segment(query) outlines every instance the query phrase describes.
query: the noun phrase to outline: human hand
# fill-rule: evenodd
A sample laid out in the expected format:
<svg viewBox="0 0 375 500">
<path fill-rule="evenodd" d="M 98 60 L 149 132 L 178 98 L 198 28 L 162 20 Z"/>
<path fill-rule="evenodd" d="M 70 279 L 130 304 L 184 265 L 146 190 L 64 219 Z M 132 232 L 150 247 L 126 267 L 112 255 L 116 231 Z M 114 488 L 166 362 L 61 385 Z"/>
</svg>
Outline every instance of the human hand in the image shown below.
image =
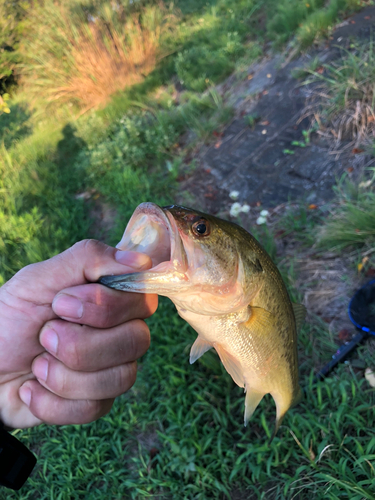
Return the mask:
<svg viewBox="0 0 375 500">
<path fill-rule="evenodd" d="M 30 265 L 24 268 L 0 288 L 0 418 L 6 426 L 17 428 L 31 427 L 44 422 L 51 424 L 82 424 L 98 419 L 109 411 L 115 398 L 129 389 L 136 380 L 136 359 L 143 355 L 149 347 L 150 337 L 148 327 L 142 320 L 155 312 L 157 305 L 157 296 L 126 293 L 113 290 L 95 283 L 101 275 L 129 273 L 150 268 L 152 263 L 148 256 L 134 252 L 119 251 L 95 240 L 86 240 L 76 244 L 64 252 L 46 261 Z"/>
</svg>

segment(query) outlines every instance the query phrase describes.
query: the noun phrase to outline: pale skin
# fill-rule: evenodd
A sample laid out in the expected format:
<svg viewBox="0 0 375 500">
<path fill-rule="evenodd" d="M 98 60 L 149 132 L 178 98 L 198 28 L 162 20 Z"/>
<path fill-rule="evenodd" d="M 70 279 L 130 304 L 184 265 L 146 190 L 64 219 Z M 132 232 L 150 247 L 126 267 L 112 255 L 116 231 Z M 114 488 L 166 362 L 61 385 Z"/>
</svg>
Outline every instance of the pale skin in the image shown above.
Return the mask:
<svg viewBox="0 0 375 500">
<path fill-rule="evenodd" d="M 151 268 L 151 261 L 148 256 L 135 252 L 120 251 L 94 240 L 84 240 L 49 260 L 25 267 L 0 288 L 0 420 L 7 426 L 14 428 L 32 427 L 43 423 L 63 425 L 89 423 L 109 412 L 116 397 L 127 391 L 135 382 L 137 370 L 136 360 L 146 352 L 150 343 L 149 329 L 143 320 L 155 312 L 157 305 L 157 295 L 144 295 L 120 292 L 95 283 L 101 275 L 130 273 Z"/>
</svg>

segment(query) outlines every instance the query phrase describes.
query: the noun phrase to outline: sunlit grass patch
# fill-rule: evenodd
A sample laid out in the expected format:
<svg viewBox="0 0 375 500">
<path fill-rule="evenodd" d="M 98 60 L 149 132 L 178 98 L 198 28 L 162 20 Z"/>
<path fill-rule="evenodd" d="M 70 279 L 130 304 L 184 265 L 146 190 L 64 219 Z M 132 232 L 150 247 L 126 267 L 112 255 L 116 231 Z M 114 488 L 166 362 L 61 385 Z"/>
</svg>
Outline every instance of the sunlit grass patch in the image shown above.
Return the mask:
<svg viewBox="0 0 375 500">
<path fill-rule="evenodd" d="M 34 10 L 29 20 L 30 24 L 34 27 L 23 44 L 25 62 L 23 66 L 23 86 L 32 98 L 42 97 L 48 102 L 74 102 L 86 109 L 106 102 L 113 93 L 142 80 L 154 69 L 157 62 L 164 54 L 161 44 L 161 40 L 174 24 L 174 17 L 162 4 L 145 7 L 137 11 L 126 9 L 119 3 L 116 8 L 110 3 L 103 3 L 100 8 L 91 13 L 85 5 L 57 3 L 48 0 L 41 8 Z"/>
<path fill-rule="evenodd" d="M 284 43 L 289 39 L 291 35 L 295 34 L 295 42 L 300 49 L 305 49 L 313 43 L 323 36 L 328 34 L 334 23 L 337 19 L 340 13 L 354 11 L 365 5 L 365 2 L 361 0 L 331 0 L 327 2 L 323 0 L 311 0 L 307 1 L 293 0 L 282 0 L 273 3 L 274 11 L 269 17 L 267 25 L 267 35 L 279 45 Z"/>
</svg>

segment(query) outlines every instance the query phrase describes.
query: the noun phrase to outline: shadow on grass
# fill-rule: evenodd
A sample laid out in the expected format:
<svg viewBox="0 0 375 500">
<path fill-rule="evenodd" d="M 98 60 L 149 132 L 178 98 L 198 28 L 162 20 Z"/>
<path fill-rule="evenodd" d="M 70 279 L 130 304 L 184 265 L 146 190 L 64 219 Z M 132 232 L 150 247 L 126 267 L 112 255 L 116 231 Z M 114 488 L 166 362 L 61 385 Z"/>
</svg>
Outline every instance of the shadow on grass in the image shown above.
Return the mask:
<svg viewBox="0 0 375 500">
<path fill-rule="evenodd" d="M 64 171 L 68 169 L 73 165 L 75 161 L 77 156 L 81 150 L 87 147 L 87 143 L 81 138 L 76 136 L 76 128 L 69 123 L 62 128 L 63 138 L 58 142 L 56 150 L 55 161 L 60 170 Z"/>
<path fill-rule="evenodd" d="M 19 103 L 11 106 L 11 113 L 8 114 L 4 113 L 0 115 L 0 143 L 3 143 L 6 149 L 9 149 L 15 141 L 19 141 L 32 133 L 32 128 L 28 122 L 28 121 L 31 116 L 31 112 L 27 104 L 28 103 Z"/>
</svg>

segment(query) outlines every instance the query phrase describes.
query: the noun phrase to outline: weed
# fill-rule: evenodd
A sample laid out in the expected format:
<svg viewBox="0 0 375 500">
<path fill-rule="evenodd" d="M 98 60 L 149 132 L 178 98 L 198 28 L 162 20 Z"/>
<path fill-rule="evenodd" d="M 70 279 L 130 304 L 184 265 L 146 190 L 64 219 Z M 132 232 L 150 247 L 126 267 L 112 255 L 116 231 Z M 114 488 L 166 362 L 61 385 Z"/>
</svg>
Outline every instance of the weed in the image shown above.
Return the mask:
<svg viewBox="0 0 375 500">
<path fill-rule="evenodd" d="M 74 13 L 70 4 L 55 4 L 52 0 L 46 2 L 41 9 L 35 9 L 29 21 L 34 28 L 23 48 L 25 59 L 23 74 L 23 82 L 32 97 L 37 98 L 42 94 L 49 102 L 75 102 L 85 108 L 93 107 L 108 100 L 109 96 L 115 92 L 140 81 L 154 68 L 163 51 L 161 47 L 161 38 L 172 26 L 173 16 L 162 6 L 149 6 L 138 12 L 128 12 L 120 3 L 115 10 L 109 3 L 102 4 L 99 11 L 88 15 L 84 7 L 75 6 Z"/>
<path fill-rule="evenodd" d="M 261 117 L 257 114 L 253 113 L 245 117 L 245 119 L 248 125 L 253 129 L 254 129 L 255 125 L 260 121 Z"/>
<path fill-rule="evenodd" d="M 293 141 L 292 140 L 291 145 L 299 147 L 304 148 L 310 144 L 310 138 L 311 130 L 303 130 L 302 133 L 304 140 L 302 141 Z"/>
<path fill-rule="evenodd" d="M 354 183 L 346 179 L 342 179 L 337 189 L 338 191 L 339 204 L 332 210 L 329 218 L 318 233 L 320 247 L 341 250 L 349 246 L 370 247 L 375 243 L 375 193 L 371 185 L 372 181 L 364 183 L 365 187 L 361 187 L 361 183 Z"/>
<path fill-rule="evenodd" d="M 321 66 L 321 62 L 319 58 L 319 57 L 316 56 L 309 61 L 309 63 L 302 67 L 300 67 L 293 69 L 291 73 L 294 78 L 299 79 L 308 77 L 311 73 L 313 73 Z"/>
<path fill-rule="evenodd" d="M 318 115 L 317 122 L 322 121 L 326 126 L 331 128 L 336 140 L 336 146 L 344 139 L 354 140 L 357 145 L 368 142 L 375 138 L 375 116 L 374 112 L 375 98 L 374 88 L 375 68 L 375 52 L 374 43 L 372 42 L 359 46 L 355 46 L 350 50 L 344 50 L 343 55 L 339 62 L 325 65 L 325 74 L 313 72 L 312 77 L 308 79 L 306 83 L 317 82 L 319 87 L 310 105 L 311 114 Z"/>
</svg>

